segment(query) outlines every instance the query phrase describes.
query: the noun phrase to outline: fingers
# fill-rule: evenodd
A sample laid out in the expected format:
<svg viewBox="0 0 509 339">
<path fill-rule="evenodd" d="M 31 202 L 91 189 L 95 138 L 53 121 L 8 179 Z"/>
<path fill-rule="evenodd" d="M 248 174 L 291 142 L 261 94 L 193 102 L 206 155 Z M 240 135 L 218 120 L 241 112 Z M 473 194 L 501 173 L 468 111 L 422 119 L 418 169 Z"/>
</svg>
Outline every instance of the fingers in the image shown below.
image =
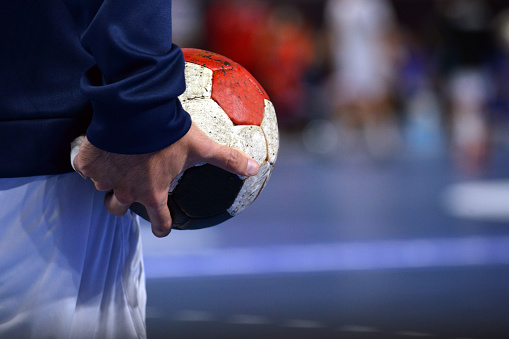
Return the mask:
<svg viewBox="0 0 509 339">
<path fill-rule="evenodd" d="M 144 204 L 150 220 L 153 234 L 158 237 L 165 237 L 171 232 L 172 220 L 169 209 L 167 205 L 167 192 L 166 194 L 166 199 L 157 203 L 152 205 Z M 120 217 L 124 215 L 128 210 L 130 206 L 134 201 L 124 201 L 120 198 L 112 191 L 106 193 L 104 203 L 107 211 L 113 215 Z"/>
<path fill-rule="evenodd" d="M 153 234 L 158 237 L 165 237 L 171 232 L 172 220 L 169 209 L 167 205 L 167 192 L 163 203 L 160 203 L 154 206 L 149 206 L 145 205 L 151 224 Z"/>
<path fill-rule="evenodd" d="M 113 183 L 106 180 L 102 174 L 103 170 L 104 169 L 95 167 L 95 163 L 101 163 L 97 160 L 104 152 L 96 148 L 90 143 L 86 137 L 80 137 L 73 142 L 71 156 L 73 169 L 85 179 L 89 178 L 94 184 L 97 190 L 102 191 L 108 191 L 112 189 Z"/>
<path fill-rule="evenodd" d="M 130 204 L 127 204 L 121 203 L 115 195 L 113 191 L 109 191 L 111 192 L 106 193 L 104 203 L 106 208 L 108 212 L 116 216 L 120 217 L 124 215 L 128 211 Z"/>
<path fill-rule="evenodd" d="M 131 204 L 136 201 L 144 205 L 152 225 L 153 234 L 159 237 L 167 236 L 171 230 L 172 220 L 167 203 L 169 185 L 178 171 L 168 171 L 168 162 L 163 150 L 149 155 L 125 155 L 110 153 L 97 148 L 84 137 L 78 151 L 77 148 L 72 155 L 72 162 L 76 171 L 93 182 L 97 190 L 106 191 L 104 203 L 108 212 L 116 216 L 123 216 L 128 210 Z M 180 154 L 179 159 L 186 159 L 185 154 Z M 183 165 L 174 166 L 181 169 Z"/>
</svg>

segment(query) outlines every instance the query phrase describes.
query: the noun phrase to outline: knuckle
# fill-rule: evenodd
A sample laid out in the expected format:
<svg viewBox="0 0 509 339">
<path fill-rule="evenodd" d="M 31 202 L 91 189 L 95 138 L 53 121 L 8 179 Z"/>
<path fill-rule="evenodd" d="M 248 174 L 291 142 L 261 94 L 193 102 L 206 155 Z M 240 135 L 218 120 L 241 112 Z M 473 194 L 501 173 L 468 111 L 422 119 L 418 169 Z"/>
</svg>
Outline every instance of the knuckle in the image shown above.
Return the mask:
<svg viewBox="0 0 509 339">
<path fill-rule="evenodd" d="M 98 181 L 92 180 L 96 189 L 99 191 L 109 191 L 111 188 L 111 186 L 101 181 Z"/>
<path fill-rule="evenodd" d="M 165 196 L 159 193 L 154 192 L 144 197 L 143 201 L 143 205 L 148 208 L 153 209 L 158 209 L 165 205 L 166 199 L 165 201 Z"/>
<path fill-rule="evenodd" d="M 123 205 L 128 205 L 132 204 L 135 200 L 135 197 L 128 191 L 119 190 L 115 191 L 115 196 L 118 202 Z"/>
<path fill-rule="evenodd" d="M 226 160 L 226 167 L 230 169 L 236 169 L 241 164 L 242 158 L 239 152 L 229 147 Z"/>
</svg>

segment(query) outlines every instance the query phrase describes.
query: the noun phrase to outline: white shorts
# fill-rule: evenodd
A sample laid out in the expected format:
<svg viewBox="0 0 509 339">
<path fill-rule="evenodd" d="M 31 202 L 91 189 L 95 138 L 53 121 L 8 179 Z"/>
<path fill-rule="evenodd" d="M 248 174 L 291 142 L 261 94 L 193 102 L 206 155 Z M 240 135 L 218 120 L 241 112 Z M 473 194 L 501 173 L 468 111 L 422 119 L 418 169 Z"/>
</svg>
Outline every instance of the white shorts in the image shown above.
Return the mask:
<svg viewBox="0 0 509 339">
<path fill-rule="evenodd" d="M 146 292 L 138 220 L 130 214 L 120 218 L 108 214 L 103 205 L 104 193 L 96 191 L 90 180 L 83 180 L 76 172 L 63 175 L 0 179 L 0 338 L 146 338 L 145 318 Z"/>
</svg>

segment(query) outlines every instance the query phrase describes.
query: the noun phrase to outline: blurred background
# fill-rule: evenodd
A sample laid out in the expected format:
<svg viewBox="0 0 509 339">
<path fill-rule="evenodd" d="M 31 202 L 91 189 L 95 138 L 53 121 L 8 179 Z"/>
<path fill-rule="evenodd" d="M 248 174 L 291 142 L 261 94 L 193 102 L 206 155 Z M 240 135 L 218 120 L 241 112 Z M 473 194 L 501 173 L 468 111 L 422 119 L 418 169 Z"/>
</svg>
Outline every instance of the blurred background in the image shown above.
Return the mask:
<svg viewBox="0 0 509 339">
<path fill-rule="evenodd" d="M 197 231 L 175 231 L 166 239 L 155 239 L 146 223 L 142 224 L 148 296 L 147 321 L 149 338 L 386 338 L 425 337 L 448 338 L 509 338 L 509 1 L 500 0 L 173 0 L 173 41 L 182 47 L 202 48 L 222 54 L 242 64 L 261 82 L 275 106 L 280 128 L 280 152 L 271 180 L 251 208 L 218 227 Z"/>
</svg>

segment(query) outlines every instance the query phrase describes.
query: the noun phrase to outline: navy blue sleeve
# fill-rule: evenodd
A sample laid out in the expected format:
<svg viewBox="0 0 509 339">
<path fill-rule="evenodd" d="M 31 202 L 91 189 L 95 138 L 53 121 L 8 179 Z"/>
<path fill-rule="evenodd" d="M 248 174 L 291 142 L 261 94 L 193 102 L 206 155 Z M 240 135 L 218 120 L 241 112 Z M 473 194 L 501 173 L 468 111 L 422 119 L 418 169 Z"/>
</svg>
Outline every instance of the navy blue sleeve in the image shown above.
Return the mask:
<svg viewBox="0 0 509 339">
<path fill-rule="evenodd" d="M 106 151 L 125 154 L 134 154 L 147 153 L 159 150 L 180 139 L 189 130 L 191 123 L 190 116 L 184 111 L 177 97 L 185 91 L 184 59 L 180 48 L 172 43 L 171 14 L 171 0 L 109 0 L 99 1 L 67 0 L 67 5 L 79 26 L 82 45 L 95 61 L 96 65 L 86 72 L 81 81 L 82 93 L 91 100 L 93 108 L 93 117 L 87 132 L 87 137 L 93 145 Z"/>
</svg>

